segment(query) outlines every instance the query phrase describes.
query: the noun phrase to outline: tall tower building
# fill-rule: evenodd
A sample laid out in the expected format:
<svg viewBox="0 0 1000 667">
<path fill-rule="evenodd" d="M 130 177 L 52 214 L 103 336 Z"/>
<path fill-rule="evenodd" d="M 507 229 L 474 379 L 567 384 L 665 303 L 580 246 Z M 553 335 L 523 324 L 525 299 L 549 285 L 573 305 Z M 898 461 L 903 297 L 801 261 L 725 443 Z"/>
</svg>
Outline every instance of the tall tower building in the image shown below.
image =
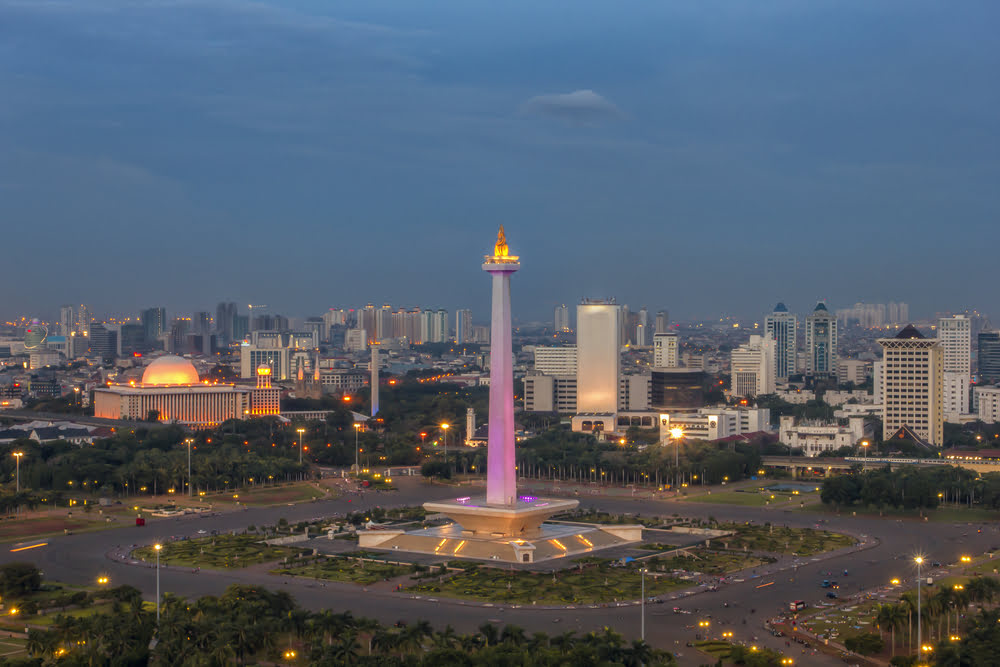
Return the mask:
<svg viewBox="0 0 1000 667">
<path fill-rule="evenodd" d="M 70 305 L 65 305 L 60 307 L 59 324 L 59 331 L 60 335 L 68 337 L 75 331 L 74 308 Z"/>
<path fill-rule="evenodd" d="M 654 359 L 653 367 L 660 368 L 675 368 L 679 366 L 679 340 L 676 332 L 655 333 L 653 337 Z"/>
<path fill-rule="evenodd" d="M 370 389 L 371 417 L 375 418 L 379 410 L 379 384 L 380 358 L 378 345 L 372 345 L 371 352 L 370 370 L 371 374 L 370 383 Z"/>
<path fill-rule="evenodd" d="M 153 345 L 166 329 L 166 310 L 162 307 L 153 307 L 141 311 L 140 318 L 146 342 Z"/>
<path fill-rule="evenodd" d="M 618 393 L 620 373 L 621 328 L 622 309 L 613 300 L 585 299 L 577 308 L 577 413 L 616 413 L 618 406 Z"/>
<path fill-rule="evenodd" d="M 765 336 L 751 335 L 749 342 L 739 346 L 731 351 L 731 379 L 732 393 L 737 396 L 754 396 L 775 393 L 775 341 L 768 332 Z"/>
<path fill-rule="evenodd" d="M 667 332 L 669 324 L 669 316 L 668 311 L 658 311 L 656 315 L 655 324 L 655 333 L 663 333 Z"/>
<path fill-rule="evenodd" d="M 940 318 L 938 322 L 937 337 L 941 344 L 943 356 L 943 380 L 944 409 L 945 420 L 958 421 L 959 415 L 968 414 L 970 410 L 971 354 L 971 320 L 964 315 L 956 315 L 949 318 Z"/>
<path fill-rule="evenodd" d="M 569 309 L 565 304 L 560 304 L 554 308 L 554 331 L 557 333 L 563 332 L 563 333 L 571 331 Z"/>
<path fill-rule="evenodd" d="M 930 445 L 941 445 L 943 441 L 943 356 L 940 340 L 925 338 L 913 325 L 908 325 L 893 338 L 879 339 L 878 343 L 883 348 L 882 374 L 883 441 L 891 438 L 904 426 Z"/>
<path fill-rule="evenodd" d="M 777 380 L 787 381 L 788 377 L 796 373 L 797 343 L 797 318 L 795 314 L 789 312 L 784 303 L 779 302 L 775 307 L 773 312 L 765 318 L 765 330 L 775 341 L 775 376 Z"/>
<path fill-rule="evenodd" d="M 468 309 L 460 309 L 456 311 L 455 324 L 455 342 L 458 344 L 464 344 L 472 342 L 472 312 Z"/>
<path fill-rule="evenodd" d="M 806 374 L 822 377 L 834 375 L 837 369 L 837 320 L 827 309 L 826 304 L 819 302 L 813 313 L 806 317 L 805 327 L 806 363 Z"/>
<path fill-rule="evenodd" d="M 649 319 L 647 307 L 642 307 L 637 314 L 637 321 L 635 329 L 634 340 L 636 346 L 643 347 L 648 346 L 650 337 L 649 332 Z"/>
<path fill-rule="evenodd" d="M 234 328 L 237 315 L 237 307 L 235 302 L 219 302 L 217 306 L 215 320 L 215 331 L 221 345 L 227 345 L 237 339 Z"/>
<path fill-rule="evenodd" d="M 977 335 L 977 372 L 980 382 L 995 382 L 1000 381 L 1000 331 L 984 330 Z"/>
<path fill-rule="evenodd" d="M 89 335 L 91 316 L 88 306 L 82 303 L 77 310 L 77 332 L 85 336 Z"/>
</svg>

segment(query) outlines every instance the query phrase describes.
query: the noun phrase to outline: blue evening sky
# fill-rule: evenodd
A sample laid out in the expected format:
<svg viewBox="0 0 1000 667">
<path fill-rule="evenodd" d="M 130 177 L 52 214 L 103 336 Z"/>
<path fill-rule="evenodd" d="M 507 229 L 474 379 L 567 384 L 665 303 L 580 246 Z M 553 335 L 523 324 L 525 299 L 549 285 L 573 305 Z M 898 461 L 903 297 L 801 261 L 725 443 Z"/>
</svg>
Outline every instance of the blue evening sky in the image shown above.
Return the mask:
<svg viewBox="0 0 1000 667">
<path fill-rule="evenodd" d="M 267 304 L 293 317 L 371 302 L 471 309 L 484 320 L 490 289 L 479 265 L 501 222 L 524 265 L 513 286 L 516 318 L 549 318 L 553 304 L 601 295 L 685 318 L 728 313 L 753 317 L 781 300 L 800 313 L 826 297 L 832 310 L 859 301 L 907 300 L 914 315 L 976 307 L 1000 316 L 996 263 L 1000 201 L 999 2 L 900 0 L 472 1 L 0 0 L 0 215 L 6 283 L 1 315 L 51 315 L 60 303 L 91 303 L 97 313 L 165 304 L 172 313 L 211 308 L 221 299 Z"/>
</svg>

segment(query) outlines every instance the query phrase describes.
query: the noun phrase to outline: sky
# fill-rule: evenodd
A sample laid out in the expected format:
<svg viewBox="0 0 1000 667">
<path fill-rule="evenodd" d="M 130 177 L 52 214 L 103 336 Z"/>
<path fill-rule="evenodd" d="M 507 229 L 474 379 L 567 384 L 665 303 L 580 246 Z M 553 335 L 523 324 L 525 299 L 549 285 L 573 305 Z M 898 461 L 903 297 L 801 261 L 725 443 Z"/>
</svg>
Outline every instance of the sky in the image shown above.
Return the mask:
<svg viewBox="0 0 1000 667">
<path fill-rule="evenodd" d="M 511 251 L 523 259 L 512 288 L 516 319 L 550 319 L 553 305 L 609 295 L 635 308 L 669 309 L 673 318 L 756 316 L 781 301 L 799 313 L 825 298 L 831 309 L 866 302 L 906 301 L 915 316 L 974 307 L 1000 318 L 996 265 L 1000 182 L 999 2 L 898 0 L 559 1 L 401 0 L 0 0 L 0 244 L 7 278 L 0 314 L 52 317 L 61 303 L 89 303 L 94 312 L 126 313 L 159 304 L 176 313 L 212 308 L 221 300 L 270 305 L 273 311 L 296 317 L 370 302 L 472 310 L 477 321 L 488 317 L 489 284 L 479 265 L 504 223 Z"/>
</svg>

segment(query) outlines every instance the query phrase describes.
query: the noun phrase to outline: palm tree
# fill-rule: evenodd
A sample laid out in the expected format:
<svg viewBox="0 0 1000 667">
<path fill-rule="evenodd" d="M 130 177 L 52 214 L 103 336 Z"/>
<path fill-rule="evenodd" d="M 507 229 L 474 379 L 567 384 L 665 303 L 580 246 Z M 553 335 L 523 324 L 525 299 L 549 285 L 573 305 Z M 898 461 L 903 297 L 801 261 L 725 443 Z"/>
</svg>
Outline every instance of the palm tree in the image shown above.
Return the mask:
<svg viewBox="0 0 1000 667">
<path fill-rule="evenodd" d="M 497 644 L 498 639 L 498 633 L 496 627 L 489 622 L 479 626 L 479 632 L 483 639 L 486 647 Z"/>
<path fill-rule="evenodd" d="M 456 645 L 457 636 L 453 627 L 449 623 L 444 630 L 436 633 L 433 638 L 434 645 L 438 648 L 452 648 Z"/>
<path fill-rule="evenodd" d="M 517 646 L 523 645 L 527 639 L 526 635 L 523 629 L 515 625 L 506 625 L 501 633 L 500 640 L 503 643 L 508 643 Z"/>
</svg>

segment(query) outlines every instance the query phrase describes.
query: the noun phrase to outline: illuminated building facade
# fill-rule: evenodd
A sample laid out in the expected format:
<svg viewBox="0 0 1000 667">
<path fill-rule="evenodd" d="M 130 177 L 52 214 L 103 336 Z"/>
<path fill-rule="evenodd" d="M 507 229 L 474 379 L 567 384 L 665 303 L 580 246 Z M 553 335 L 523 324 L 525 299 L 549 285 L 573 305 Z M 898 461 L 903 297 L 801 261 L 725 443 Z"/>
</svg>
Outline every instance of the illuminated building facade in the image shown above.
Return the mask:
<svg viewBox="0 0 1000 667">
<path fill-rule="evenodd" d="M 180 357 L 168 355 L 157 359 L 146 368 L 141 383 L 130 382 L 126 385 L 112 385 L 94 390 L 94 416 L 100 418 L 143 421 L 155 412 L 159 421 L 175 422 L 192 426 L 213 426 L 230 419 L 244 419 L 250 414 L 252 389 L 227 385 L 200 383 L 197 371 L 190 362 Z"/>
</svg>

